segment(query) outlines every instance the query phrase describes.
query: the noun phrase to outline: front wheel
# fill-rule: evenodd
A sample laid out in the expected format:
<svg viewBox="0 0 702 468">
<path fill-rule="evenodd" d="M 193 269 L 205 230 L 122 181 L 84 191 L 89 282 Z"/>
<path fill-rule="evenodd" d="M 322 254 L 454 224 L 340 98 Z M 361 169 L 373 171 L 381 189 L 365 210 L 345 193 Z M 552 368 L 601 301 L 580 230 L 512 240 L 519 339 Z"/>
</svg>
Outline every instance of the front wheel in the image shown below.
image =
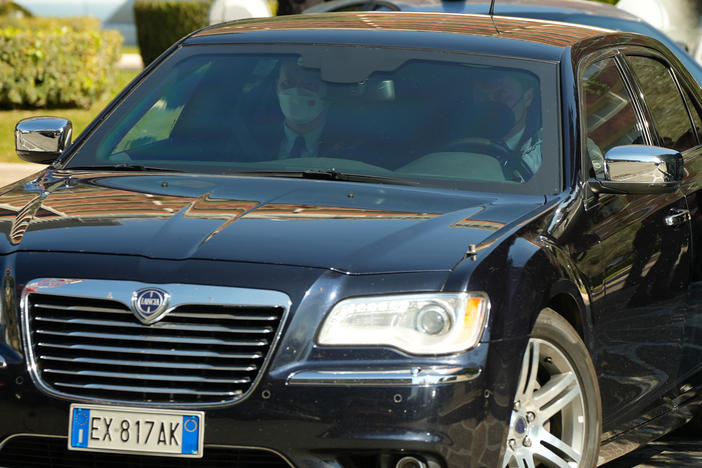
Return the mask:
<svg viewBox="0 0 702 468">
<path fill-rule="evenodd" d="M 510 424 L 502 466 L 512 468 L 556 467 L 563 468 L 587 468 L 596 466 L 601 432 L 601 406 L 599 388 L 593 364 L 586 347 L 577 333 L 567 321 L 551 309 L 543 309 L 537 319 L 523 358 Z"/>
</svg>

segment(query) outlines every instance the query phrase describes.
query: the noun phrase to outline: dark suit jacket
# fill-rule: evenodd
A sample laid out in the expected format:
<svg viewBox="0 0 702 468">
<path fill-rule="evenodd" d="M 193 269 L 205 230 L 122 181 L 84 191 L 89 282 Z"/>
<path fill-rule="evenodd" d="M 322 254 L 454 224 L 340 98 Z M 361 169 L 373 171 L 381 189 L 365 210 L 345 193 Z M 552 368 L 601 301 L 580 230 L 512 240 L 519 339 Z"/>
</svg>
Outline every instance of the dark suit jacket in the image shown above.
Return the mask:
<svg viewBox="0 0 702 468">
<path fill-rule="evenodd" d="M 354 131 L 339 123 L 337 119 L 329 116 L 320 136 L 318 151 L 316 157 L 337 157 L 355 159 L 361 149 L 361 139 Z M 281 146 L 286 137 L 283 127 L 284 121 L 281 114 L 280 120 L 265 125 L 261 125 L 255 130 L 257 143 L 260 148 L 261 160 L 277 159 L 280 151 Z"/>
</svg>

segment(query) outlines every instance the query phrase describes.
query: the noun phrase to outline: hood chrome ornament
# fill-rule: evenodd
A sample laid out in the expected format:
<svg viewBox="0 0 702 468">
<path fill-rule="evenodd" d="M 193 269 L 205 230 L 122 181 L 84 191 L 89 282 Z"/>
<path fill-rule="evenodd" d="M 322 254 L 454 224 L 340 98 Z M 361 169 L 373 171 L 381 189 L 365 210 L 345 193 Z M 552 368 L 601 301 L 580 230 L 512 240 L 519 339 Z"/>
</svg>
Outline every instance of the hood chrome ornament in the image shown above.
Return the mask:
<svg viewBox="0 0 702 468">
<path fill-rule="evenodd" d="M 131 308 L 134 314 L 141 323 L 148 325 L 155 323 L 163 318 L 167 312 L 170 299 L 170 294 L 163 290 L 156 288 L 148 287 L 133 292 L 131 300 Z"/>
</svg>

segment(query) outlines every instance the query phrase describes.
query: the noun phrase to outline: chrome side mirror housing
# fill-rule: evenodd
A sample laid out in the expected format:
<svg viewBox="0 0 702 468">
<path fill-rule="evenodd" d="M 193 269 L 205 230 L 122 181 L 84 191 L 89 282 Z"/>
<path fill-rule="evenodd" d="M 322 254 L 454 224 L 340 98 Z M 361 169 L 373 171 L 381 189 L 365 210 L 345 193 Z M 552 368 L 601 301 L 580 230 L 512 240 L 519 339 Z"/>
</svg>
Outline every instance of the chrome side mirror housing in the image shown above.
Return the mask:
<svg viewBox="0 0 702 468">
<path fill-rule="evenodd" d="M 19 121 L 15 128 L 15 140 L 16 152 L 21 159 L 32 163 L 49 164 L 59 157 L 71 143 L 72 135 L 72 123 L 67 119 L 52 117 L 33 117 Z"/>
<path fill-rule="evenodd" d="M 672 149 L 654 146 L 636 145 L 624 145 L 611 148 L 604 156 L 604 178 L 590 180 L 589 184 L 592 190 L 597 193 L 641 194 L 664 193 L 677 190 L 684 176 L 684 160 L 680 152 Z"/>
</svg>

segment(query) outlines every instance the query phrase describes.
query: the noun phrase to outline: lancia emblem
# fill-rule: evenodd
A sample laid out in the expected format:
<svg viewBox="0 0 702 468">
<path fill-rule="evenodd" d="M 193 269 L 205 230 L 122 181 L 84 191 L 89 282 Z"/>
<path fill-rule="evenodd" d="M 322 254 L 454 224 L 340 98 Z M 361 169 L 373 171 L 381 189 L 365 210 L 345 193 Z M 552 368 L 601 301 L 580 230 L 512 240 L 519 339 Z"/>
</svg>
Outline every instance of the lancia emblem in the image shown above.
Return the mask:
<svg viewBox="0 0 702 468">
<path fill-rule="evenodd" d="M 145 288 L 133 292 L 131 303 L 134 314 L 143 324 L 152 324 L 160 320 L 165 314 L 167 310 L 170 296 L 167 292 L 157 288 Z"/>
</svg>

